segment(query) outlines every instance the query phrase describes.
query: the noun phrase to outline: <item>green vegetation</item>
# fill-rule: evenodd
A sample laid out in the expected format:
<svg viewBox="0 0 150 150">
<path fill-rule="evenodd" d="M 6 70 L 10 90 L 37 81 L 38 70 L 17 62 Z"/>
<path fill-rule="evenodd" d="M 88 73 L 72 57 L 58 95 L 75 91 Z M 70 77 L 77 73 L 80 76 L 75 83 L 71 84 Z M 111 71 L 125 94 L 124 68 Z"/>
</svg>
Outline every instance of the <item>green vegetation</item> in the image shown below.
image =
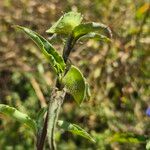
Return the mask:
<svg viewBox="0 0 150 150">
<path fill-rule="evenodd" d="M 149 107 L 149 95 L 150 91 L 149 86 L 149 63 L 149 43 L 150 45 L 149 36 L 150 31 L 149 26 L 150 22 L 149 13 L 150 5 L 148 1 L 118 1 L 96 1 L 87 1 L 80 3 L 76 1 L 31 1 L 17 1 L 3 0 L 0 5 L 0 74 L 0 149 L 9 150 L 13 149 L 17 150 L 32 149 L 37 146 L 41 145 L 44 122 L 47 117 L 48 126 L 47 130 L 48 143 L 45 141 L 45 149 L 49 149 L 49 145 L 54 150 L 56 140 L 57 149 L 64 150 L 74 150 L 79 149 L 83 150 L 116 149 L 122 150 L 131 149 L 135 149 L 140 150 L 149 149 L 150 131 L 150 119 L 145 110 Z M 23 36 L 19 30 L 23 31 L 27 36 L 33 40 L 35 44 Z M 50 97 L 59 101 L 52 101 L 50 104 Z M 62 9 L 65 12 L 73 11 L 69 13 L 62 13 Z M 59 120 L 57 118 L 60 110 Z M 23 26 L 13 26 L 18 24 Z M 51 24 L 52 28 L 48 29 Z M 55 125 L 57 126 L 54 132 Z M 105 25 L 99 22 L 105 23 Z"/>
<path fill-rule="evenodd" d="M 57 79 L 56 80 L 56 84 L 53 88 L 47 108 L 43 108 L 39 111 L 40 115 L 37 116 L 37 124 L 36 120 L 32 119 L 27 115 L 20 112 L 14 108 L 8 105 L 0 104 L 0 113 L 7 115 L 29 126 L 33 130 L 35 135 L 36 141 L 35 140 L 37 150 L 43 150 L 45 146 L 46 137 L 48 138 L 49 148 L 51 150 L 55 150 L 57 149 L 55 141 L 55 130 L 57 122 L 63 128 L 73 133 L 81 136 L 94 142 L 95 141 L 87 132 L 77 125 L 64 122 L 58 121 L 59 112 L 62 104 L 65 99 L 65 95 L 66 95 L 68 91 L 70 95 L 73 96 L 74 100 L 80 105 L 84 99 L 89 97 L 87 90 L 89 91 L 89 87 L 86 87 L 86 82 L 80 70 L 67 61 L 75 43 L 79 38 L 88 34 L 95 30 L 95 28 L 102 29 L 106 29 L 110 32 L 109 28 L 102 24 L 94 23 L 91 27 L 92 23 L 88 24 L 91 26 L 83 25 L 80 25 L 82 19 L 81 14 L 73 12 L 68 12 L 57 21 L 48 31 L 55 34 L 63 34 L 65 33 L 68 37 L 66 40 L 63 50 L 63 56 L 60 56 L 58 52 L 55 49 L 47 40 L 37 33 L 25 27 L 19 26 L 13 26 L 18 29 L 19 29 L 29 36 L 36 44 L 47 59 L 53 69 L 55 70 Z M 46 117 L 44 117 L 45 111 L 46 113 Z M 99 34 L 102 36 L 104 35 Z M 101 38 L 98 39 L 101 40 Z"/>
</svg>

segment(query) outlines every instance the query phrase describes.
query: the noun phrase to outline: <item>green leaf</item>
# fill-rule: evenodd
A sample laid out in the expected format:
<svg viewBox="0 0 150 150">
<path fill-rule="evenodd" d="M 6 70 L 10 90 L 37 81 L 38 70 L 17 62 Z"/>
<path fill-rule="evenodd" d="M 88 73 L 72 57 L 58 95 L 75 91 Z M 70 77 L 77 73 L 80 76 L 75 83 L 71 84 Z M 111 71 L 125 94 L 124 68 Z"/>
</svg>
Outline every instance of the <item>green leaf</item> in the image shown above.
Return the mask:
<svg viewBox="0 0 150 150">
<path fill-rule="evenodd" d="M 70 34 L 74 28 L 80 24 L 83 18 L 81 14 L 76 12 L 69 12 L 67 13 L 66 13 L 61 17 L 60 18 L 51 28 L 46 31 L 47 33 L 51 33 L 64 34 Z"/>
<path fill-rule="evenodd" d="M 65 68 L 65 64 L 63 59 L 58 53 L 46 39 L 41 36 L 37 33 L 27 28 L 20 26 L 14 26 L 17 28 L 23 31 L 32 39 L 41 50 L 42 52 L 48 60 L 49 62 L 53 68 L 58 74 L 63 72 Z"/>
<path fill-rule="evenodd" d="M 109 38 L 103 35 L 96 33 L 92 32 L 87 34 L 86 34 L 79 38 L 78 40 L 86 40 L 84 39 L 88 40 L 86 39 L 92 39 L 100 41 L 109 42 L 111 41 Z"/>
<path fill-rule="evenodd" d="M 146 146 L 146 150 L 150 150 L 150 138 L 147 142 Z"/>
<path fill-rule="evenodd" d="M 21 112 L 16 109 L 16 108 L 8 106 L 9 105 L 0 104 L 0 113 L 4 114 L 10 117 L 15 119 L 20 122 L 25 124 L 29 127 L 34 131 L 35 134 L 37 130 L 37 126 L 35 121 L 28 116 L 28 115 Z"/>
<path fill-rule="evenodd" d="M 95 140 L 89 135 L 91 134 L 89 134 L 83 129 L 77 125 L 76 124 L 72 124 L 68 122 L 60 120 L 58 120 L 58 126 L 60 127 L 66 131 L 68 131 L 72 133 L 83 137 L 91 141 L 91 142 L 95 142 Z"/>
<path fill-rule="evenodd" d="M 147 139 L 147 137 L 140 135 L 139 135 L 132 133 L 118 133 L 114 134 L 111 138 L 111 142 L 115 142 L 126 143 L 145 143 Z"/>
<path fill-rule="evenodd" d="M 106 32 L 111 38 L 112 34 L 111 31 L 108 26 L 105 25 L 100 23 L 92 22 L 93 23 L 89 23 L 81 24 L 74 28 L 73 33 L 73 37 L 77 40 L 81 37 L 89 33 L 94 32 L 103 33 L 101 32 Z M 88 36 L 94 36 L 92 34 L 90 35 Z M 97 36 L 98 38 L 98 35 L 94 35 Z"/>
<path fill-rule="evenodd" d="M 80 73 L 79 69 L 72 65 L 71 66 L 69 70 L 64 77 L 63 76 L 62 82 L 65 86 L 68 91 L 73 97 L 75 101 L 76 101 L 79 106 L 85 98 L 86 89 L 85 85 L 85 81 L 83 76 L 81 72 Z"/>
<path fill-rule="evenodd" d="M 38 130 L 42 129 L 43 124 L 44 120 L 44 116 L 47 110 L 47 107 L 42 107 L 44 108 L 41 108 L 37 114 L 36 121 Z"/>
</svg>

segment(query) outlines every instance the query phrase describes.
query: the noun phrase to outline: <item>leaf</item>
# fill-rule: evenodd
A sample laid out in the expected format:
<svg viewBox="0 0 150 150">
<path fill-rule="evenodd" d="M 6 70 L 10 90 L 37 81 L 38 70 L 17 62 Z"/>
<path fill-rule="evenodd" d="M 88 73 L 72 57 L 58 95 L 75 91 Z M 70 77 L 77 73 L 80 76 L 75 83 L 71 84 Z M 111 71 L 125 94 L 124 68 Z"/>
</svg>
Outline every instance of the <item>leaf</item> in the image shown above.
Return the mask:
<svg viewBox="0 0 150 150">
<path fill-rule="evenodd" d="M 41 108 L 37 114 L 36 120 L 37 124 L 37 126 L 38 130 L 42 129 L 43 124 L 44 120 L 44 116 L 47 110 L 47 107 L 42 107 L 44 108 Z"/>
<path fill-rule="evenodd" d="M 41 50 L 42 52 L 48 60 L 49 62 L 53 68 L 58 74 L 63 72 L 65 68 L 65 64 L 63 59 L 58 53 L 46 39 L 41 36 L 37 33 L 27 28 L 20 26 L 14 26 L 17 28 L 23 31 L 32 39 Z"/>
<path fill-rule="evenodd" d="M 69 12 L 67 13 L 66 13 L 61 17 L 60 18 L 51 28 L 46 31 L 47 33 L 51 33 L 64 34 L 70 34 L 74 28 L 80 24 L 83 18 L 81 14 L 76 12 Z"/>
<path fill-rule="evenodd" d="M 111 38 L 112 36 L 112 35 L 111 31 L 108 26 L 105 25 L 100 23 L 92 22 L 93 23 L 89 23 L 81 24 L 74 28 L 73 33 L 73 37 L 77 40 L 81 37 L 89 33 L 94 32 L 98 32 L 98 33 L 103 31 L 107 32 L 107 35 L 108 33 Z"/>
<path fill-rule="evenodd" d="M 60 127 L 66 131 L 68 131 L 72 133 L 83 137 L 91 141 L 91 142 L 95 142 L 95 140 L 89 135 L 91 134 L 89 134 L 83 129 L 77 125 L 76 124 L 72 124 L 68 122 L 60 120 L 58 120 L 58 126 Z"/>
<path fill-rule="evenodd" d="M 106 42 L 110 42 L 111 40 L 107 37 L 103 35 L 92 32 L 87 34 L 86 34 L 79 38 L 78 40 L 91 39 L 100 40 Z"/>
<path fill-rule="evenodd" d="M 25 124 L 29 127 L 34 131 L 35 134 L 37 130 L 37 126 L 35 121 L 28 116 L 28 115 L 21 112 L 16 109 L 16 108 L 8 106 L 9 105 L 0 104 L 0 113 L 4 114 L 10 117 L 14 118 L 18 121 Z"/>
<path fill-rule="evenodd" d="M 146 146 L 146 150 L 150 150 L 150 138 L 147 142 Z"/>
<path fill-rule="evenodd" d="M 140 8 L 138 8 L 135 15 L 136 15 L 137 19 L 141 19 L 144 13 L 145 13 L 150 10 L 150 3 L 149 2 L 145 2 Z"/>
<path fill-rule="evenodd" d="M 111 142 L 115 142 L 126 143 L 145 143 L 147 139 L 145 136 L 139 135 L 132 133 L 118 133 L 114 134 L 111 138 Z"/>
<path fill-rule="evenodd" d="M 63 76 L 62 82 L 65 86 L 68 91 L 73 97 L 75 101 L 76 101 L 79 106 L 85 98 L 85 94 L 86 90 L 84 78 L 82 74 L 75 66 L 71 65 L 70 69 L 69 70 L 64 77 Z"/>
</svg>

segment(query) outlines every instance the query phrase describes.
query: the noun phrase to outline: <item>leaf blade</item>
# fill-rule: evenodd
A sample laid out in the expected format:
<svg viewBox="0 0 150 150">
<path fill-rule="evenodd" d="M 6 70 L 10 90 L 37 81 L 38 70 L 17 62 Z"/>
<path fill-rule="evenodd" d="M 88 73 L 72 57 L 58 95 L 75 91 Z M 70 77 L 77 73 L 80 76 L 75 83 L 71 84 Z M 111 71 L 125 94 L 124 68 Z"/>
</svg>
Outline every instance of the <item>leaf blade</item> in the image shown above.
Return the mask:
<svg viewBox="0 0 150 150">
<path fill-rule="evenodd" d="M 18 25 L 16 26 L 15 27 L 21 30 L 29 36 L 36 44 L 41 50 L 42 52 L 49 61 L 55 71 L 59 73 L 64 71 L 65 67 L 65 64 L 63 59 L 57 52 L 53 47 L 47 40 L 37 33 L 33 31 L 32 30 L 25 27 L 19 26 Z"/>
<path fill-rule="evenodd" d="M 150 150 L 150 139 L 149 139 L 146 144 L 146 150 Z"/>
<path fill-rule="evenodd" d="M 87 23 L 81 24 L 74 28 L 73 33 L 74 38 L 77 40 L 81 37 L 89 33 L 94 32 L 100 32 L 105 31 L 111 38 L 112 36 L 112 35 L 111 31 L 108 26 L 104 25 L 105 24 L 94 22 L 90 22 L 92 23 Z"/>
<path fill-rule="evenodd" d="M 138 135 L 133 133 L 128 132 L 126 133 L 116 133 L 111 137 L 110 141 L 113 142 L 128 143 L 145 143 L 147 139 L 148 138 L 142 135 Z"/>
<path fill-rule="evenodd" d="M 71 66 L 69 70 L 64 77 L 63 76 L 62 82 L 65 86 L 66 88 L 73 97 L 75 101 L 76 101 L 79 106 L 85 98 L 86 91 L 86 87 L 84 78 L 82 74 L 79 70 L 79 69 L 72 65 Z"/>
<path fill-rule="evenodd" d="M 80 24 L 83 18 L 81 14 L 76 12 L 69 12 L 67 13 L 66 13 L 61 17 L 60 18 L 51 28 L 46 31 L 47 33 L 51 33 L 64 34 L 70 34 L 74 28 Z"/>
<path fill-rule="evenodd" d="M 44 107 L 40 109 L 37 113 L 36 119 L 37 127 L 38 131 L 42 129 L 42 127 L 44 120 L 44 116 L 47 110 L 47 107 Z"/>
<path fill-rule="evenodd" d="M 77 125 L 76 124 L 72 124 L 68 122 L 60 120 L 58 120 L 58 126 L 66 131 L 68 131 L 72 133 L 83 137 L 89 140 L 90 140 L 90 141 L 95 143 L 95 140 L 91 137 L 89 133 L 88 133 L 83 129 Z"/>
<path fill-rule="evenodd" d="M 99 41 L 110 42 L 112 41 L 107 37 L 103 35 L 96 33 L 92 32 L 87 34 L 86 34 L 79 38 L 78 40 L 90 39 L 94 39 Z"/>
<path fill-rule="evenodd" d="M 17 108 L 11 107 L 9 106 L 4 104 L 0 104 L 0 113 L 4 114 L 15 119 L 20 122 L 27 125 L 29 127 L 34 131 L 35 134 L 37 130 L 36 122 L 28 116 L 28 115 L 21 112 L 16 109 Z"/>
</svg>

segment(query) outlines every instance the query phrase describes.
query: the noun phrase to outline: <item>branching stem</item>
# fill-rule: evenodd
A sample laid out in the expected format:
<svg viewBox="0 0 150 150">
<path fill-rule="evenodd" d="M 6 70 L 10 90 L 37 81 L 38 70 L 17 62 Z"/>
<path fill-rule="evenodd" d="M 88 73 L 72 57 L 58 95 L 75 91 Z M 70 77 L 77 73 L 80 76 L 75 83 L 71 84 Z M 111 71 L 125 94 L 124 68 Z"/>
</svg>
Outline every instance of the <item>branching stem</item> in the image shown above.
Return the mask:
<svg viewBox="0 0 150 150">
<path fill-rule="evenodd" d="M 57 79 L 56 84 L 56 86 L 53 91 L 49 102 L 48 108 L 48 112 L 47 112 L 43 128 L 42 132 L 39 137 L 38 135 L 37 138 L 37 150 L 43 150 L 44 145 L 46 137 L 47 133 L 48 135 L 48 140 L 50 148 L 50 150 L 54 150 L 56 149 L 54 137 L 55 128 L 61 106 L 64 100 L 65 96 L 66 93 L 64 89 L 63 90 L 59 90 L 61 89 L 59 81 Z M 63 50 L 63 58 L 65 62 L 67 62 L 69 55 L 74 45 L 75 41 L 73 42 L 74 38 L 70 35 L 66 42 L 66 43 Z"/>
</svg>

